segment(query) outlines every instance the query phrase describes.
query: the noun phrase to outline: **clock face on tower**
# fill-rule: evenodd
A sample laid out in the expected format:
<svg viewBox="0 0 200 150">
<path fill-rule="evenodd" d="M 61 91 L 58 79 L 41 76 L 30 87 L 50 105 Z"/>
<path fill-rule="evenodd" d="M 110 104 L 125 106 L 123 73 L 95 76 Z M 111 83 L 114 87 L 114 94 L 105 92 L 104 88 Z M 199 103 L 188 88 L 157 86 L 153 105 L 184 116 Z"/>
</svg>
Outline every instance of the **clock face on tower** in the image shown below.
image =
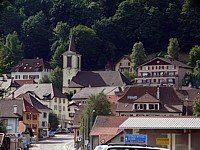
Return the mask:
<svg viewBox="0 0 200 150">
<path fill-rule="evenodd" d="M 71 75 L 72 73 L 72 71 L 70 70 L 66 70 L 66 74 Z"/>
</svg>

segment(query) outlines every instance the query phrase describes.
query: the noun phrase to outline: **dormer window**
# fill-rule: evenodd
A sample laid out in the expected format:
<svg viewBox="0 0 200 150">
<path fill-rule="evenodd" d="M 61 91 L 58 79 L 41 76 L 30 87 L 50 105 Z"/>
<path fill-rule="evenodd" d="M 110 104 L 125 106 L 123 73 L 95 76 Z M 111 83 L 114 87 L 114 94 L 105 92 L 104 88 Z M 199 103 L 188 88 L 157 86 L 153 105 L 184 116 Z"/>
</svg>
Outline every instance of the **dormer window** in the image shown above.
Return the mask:
<svg viewBox="0 0 200 150">
<path fill-rule="evenodd" d="M 134 109 L 137 110 L 159 110 L 159 104 L 157 103 L 150 104 L 148 103 L 136 103 L 138 104 L 134 104 Z"/>
</svg>

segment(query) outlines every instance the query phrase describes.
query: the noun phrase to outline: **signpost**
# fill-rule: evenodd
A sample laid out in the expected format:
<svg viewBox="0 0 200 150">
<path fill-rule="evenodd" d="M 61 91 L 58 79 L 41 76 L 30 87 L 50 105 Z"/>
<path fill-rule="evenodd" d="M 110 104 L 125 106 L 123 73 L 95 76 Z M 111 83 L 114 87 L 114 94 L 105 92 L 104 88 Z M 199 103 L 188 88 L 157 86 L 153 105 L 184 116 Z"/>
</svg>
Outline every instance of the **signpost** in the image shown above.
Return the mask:
<svg viewBox="0 0 200 150">
<path fill-rule="evenodd" d="M 156 138 L 156 145 L 169 145 L 169 138 Z"/>
<path fill-rule="evenodd" d="M 124 143 L 126 144 L 130 144 L 143 145 L 147 145 L 147 135 L 139 134 L 127 134 L 125 135 L 124 136 Z"/>
</svg>

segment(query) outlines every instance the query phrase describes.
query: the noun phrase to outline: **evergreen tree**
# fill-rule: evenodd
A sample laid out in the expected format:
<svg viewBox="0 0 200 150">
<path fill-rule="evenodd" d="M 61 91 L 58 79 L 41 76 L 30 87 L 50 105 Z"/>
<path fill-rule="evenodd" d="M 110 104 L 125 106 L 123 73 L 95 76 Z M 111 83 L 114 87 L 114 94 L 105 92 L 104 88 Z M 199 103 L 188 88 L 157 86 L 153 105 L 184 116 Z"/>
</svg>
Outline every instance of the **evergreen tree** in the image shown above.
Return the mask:
<svg viewBox="0 0 200 150">
<path fill-rule="evenodd" d="M 49 113 L 49 118 L 50 128 L 54 130 L 58 128 L 59 122 L 59 120 L 56 114 L 52 112 Z"/>
<path fill-rule="evenodd" d="M 180 52 L 179 44 L 177 38 L 171 38 L 170 37 L 169 42 L 167 49 L 167 53 L 168 55 L 166 56 L 171 57 L 177 60 L 179 59 L 179 50 Z"/>
<path fill-rule="evenodd" d="M 200 60 L 200 46 L 197 45 L 193 47 L 192 48 L 189 53 L 189 60 L 188 64 L 193 67 L 195 67 L 197 59 L 198 60 Z"/>
<path fill-rule="evenodd" d="M 196 117 L 200 117 L 200 96 L 198 96 L 194 99 L 196 100 L 194 101 L 192 109 L 193 109 L 193 113 Z"/>
<path fill-rule="evenodd" d="M 146 59 L 145 50 L 143 46 L 143 43 L 141 42 L 136 42 L 133 46 L 131 57 L 131 59 L 133 63 L 133 68 L 136 72 L 136 68 L 143 63 L 144 63 L 145 59 Z"/>
</svg>

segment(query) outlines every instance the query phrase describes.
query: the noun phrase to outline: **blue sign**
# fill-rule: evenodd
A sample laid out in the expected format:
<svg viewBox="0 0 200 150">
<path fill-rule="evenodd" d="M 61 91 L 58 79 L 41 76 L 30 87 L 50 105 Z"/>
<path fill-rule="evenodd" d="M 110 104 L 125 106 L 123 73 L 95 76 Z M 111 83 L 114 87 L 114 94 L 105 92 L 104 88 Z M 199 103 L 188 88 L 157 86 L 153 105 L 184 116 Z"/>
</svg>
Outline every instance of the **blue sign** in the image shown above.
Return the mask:
<svg viewBox="0 0 200 150">
<path fill-rule="evenodd" d="M 125 135 L 124 136 L 124 143 L 127 144 L 132 144 L 143 145 L 147 145 L 147 135 L 137 134 L 127 134 Z"/>
<path fill-rule="evenodd" d="M 87 144 L 87 150 L 90 150 L 90 144 Z"/>
</svg>

